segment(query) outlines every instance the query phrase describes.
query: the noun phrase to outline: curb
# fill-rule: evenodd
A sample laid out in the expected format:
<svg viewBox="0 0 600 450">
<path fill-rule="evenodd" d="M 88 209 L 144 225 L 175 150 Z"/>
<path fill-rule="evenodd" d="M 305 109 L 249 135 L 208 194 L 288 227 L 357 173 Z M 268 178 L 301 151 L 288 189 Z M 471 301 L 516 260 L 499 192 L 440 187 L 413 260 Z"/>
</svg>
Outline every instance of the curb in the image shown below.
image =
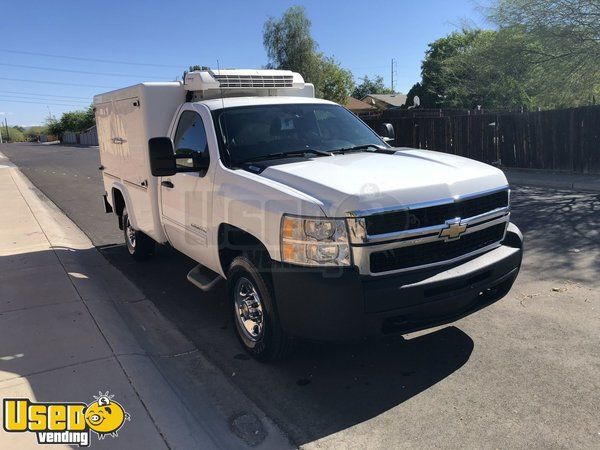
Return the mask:
<svg viewBox="0 0 600 450">
<path fill-rule="evenodd" d="M 600 192 L 600 177 L 581 175 L 574 175 L 554 173 L 540 173 L 536 172 L 530 173 L 525 173 L 509 170 L 504 170 L 505 175 L 511 185 L 538 187 L 556 189 L 562 189 L 575 191 L 596 192 Z"/>
</svg>

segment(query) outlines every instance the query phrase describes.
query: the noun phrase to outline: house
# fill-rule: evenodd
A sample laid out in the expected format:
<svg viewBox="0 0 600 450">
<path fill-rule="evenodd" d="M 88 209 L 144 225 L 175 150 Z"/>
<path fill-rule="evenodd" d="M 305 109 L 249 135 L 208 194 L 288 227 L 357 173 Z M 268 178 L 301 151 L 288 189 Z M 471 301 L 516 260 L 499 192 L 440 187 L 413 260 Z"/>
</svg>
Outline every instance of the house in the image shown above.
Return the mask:
<svg viewBox="0 0 600 450">
<path fill-rule="evenodd" d="M 364 97 L 362 101 L 380 109 L 386 109 L 399 107 L 405 104 L 406 100 L 406 95 L 399 93 L 394 94 L 369 94 Z"/>
<path fill-rule="evenodd" d="M 377 111 L 376 107 L 370 104 L 357 99 L 352 97 L 349 97 L 344 106 L 351 111 L 356 114 L 363 114 Z"/>
</svg>

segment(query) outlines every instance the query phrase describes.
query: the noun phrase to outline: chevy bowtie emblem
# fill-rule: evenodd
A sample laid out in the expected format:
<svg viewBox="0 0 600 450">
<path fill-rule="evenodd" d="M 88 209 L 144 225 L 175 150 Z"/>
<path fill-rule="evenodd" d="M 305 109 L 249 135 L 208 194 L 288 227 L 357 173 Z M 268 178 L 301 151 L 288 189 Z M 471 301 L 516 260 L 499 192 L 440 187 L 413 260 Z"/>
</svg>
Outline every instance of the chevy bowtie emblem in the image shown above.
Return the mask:
<svg viewBox="0 0 600 450">
<path fill-rule="evenodd" d="M 454 220 L 446 222 L 447 227 L 441 230 L 439 234 L 439 238 L 444 239 L 446 242 L 454 240 L 459 239 L 461 235 L 465 232 L 467 228 L 467 224 L 461 224 L 459 219 L 454 219 Z"/>
</svg>

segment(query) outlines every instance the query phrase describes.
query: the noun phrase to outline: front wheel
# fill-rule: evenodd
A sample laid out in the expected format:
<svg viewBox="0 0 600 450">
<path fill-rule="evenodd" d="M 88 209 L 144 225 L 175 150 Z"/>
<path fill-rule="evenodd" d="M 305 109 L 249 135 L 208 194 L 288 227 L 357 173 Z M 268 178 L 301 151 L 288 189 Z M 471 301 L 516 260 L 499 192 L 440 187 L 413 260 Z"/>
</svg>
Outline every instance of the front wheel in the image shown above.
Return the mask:
<svg viewBox="0 0 600 450">
<path fill-rule="evenodd" d="M 124 235 L 127 248 L 132 257 L 137 260 L 143 260 L 152 256 L 154 252 L 155 244 L 154 240 L 140 231 L 134 229 L 129 219 L 129 216 L 126 208 L 124 208 L 122 218 Z"/>
<path fill-rule="evenodd" d="M 239 256 L 232 261 L 228 273 L 228 290 L 232 307 L 234 327 L 238 338 L 245 350 L 256 359 L 263 361 L 271 361 L 283 359 L 289 355 L 293 348 L 293 341 L 282 329 L 277 316 L 270 280 L 261 273 L 250 259 L 245 256 Z"/>
</svg>

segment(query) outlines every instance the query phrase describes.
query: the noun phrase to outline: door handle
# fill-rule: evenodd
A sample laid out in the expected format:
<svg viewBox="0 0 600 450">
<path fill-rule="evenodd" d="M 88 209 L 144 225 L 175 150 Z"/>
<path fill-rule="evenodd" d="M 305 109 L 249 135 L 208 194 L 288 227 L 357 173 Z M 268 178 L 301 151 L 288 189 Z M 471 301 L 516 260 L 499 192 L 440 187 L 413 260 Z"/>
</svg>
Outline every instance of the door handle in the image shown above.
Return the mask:
<svg viewBox="0 0 600 450">
<path fill-rule="evenodd" d="M 161 184 L 161 186 L 168 188 L 173 188 L 174 186 L 174 184 L 170 181 L 162 181 Z"/>
</svg>

